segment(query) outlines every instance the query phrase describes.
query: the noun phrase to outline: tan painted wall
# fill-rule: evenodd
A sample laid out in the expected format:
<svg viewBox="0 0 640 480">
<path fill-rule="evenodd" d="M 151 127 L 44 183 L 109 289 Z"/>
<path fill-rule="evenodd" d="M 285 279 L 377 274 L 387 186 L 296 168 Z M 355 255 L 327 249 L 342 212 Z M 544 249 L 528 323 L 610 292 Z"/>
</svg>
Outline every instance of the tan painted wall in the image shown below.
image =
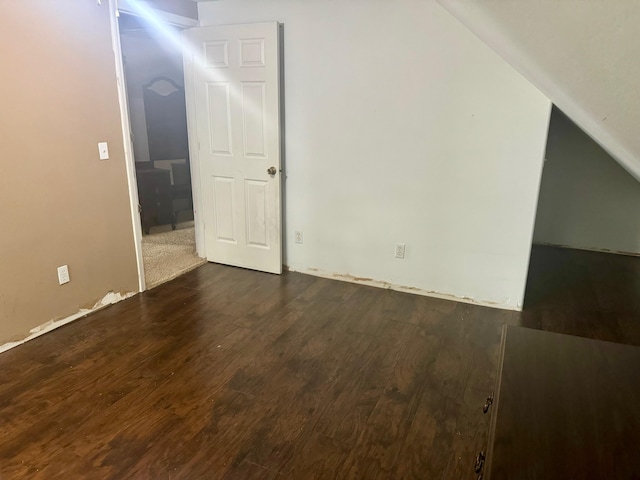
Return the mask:
<svg viewBox="0 0 640 480">
<path fill-rule="evenodd" d="M 108 5 L 97 6 L 95 1 L 79 0 L 22 0 L 0 2 L 0 16 L 5 20 L 0 35 L 0 57 L 3 61 L 0 124 L 0 196 L 2 231 L 0 238 L 0 344 L 27 336 L 30 329 L 54 319 L 64 318 L 84 307 L 91 307 L 109 291 L 128 292 L 137 290 L 137 275 L 115 74 L 114 57 L 111 42 Z M 58 286 L 56 266 L 69 264 L 71 283 Z M 109 142 L 110 160 L 99 161 L 97 147 L 99 141 Z"/>
</svg>

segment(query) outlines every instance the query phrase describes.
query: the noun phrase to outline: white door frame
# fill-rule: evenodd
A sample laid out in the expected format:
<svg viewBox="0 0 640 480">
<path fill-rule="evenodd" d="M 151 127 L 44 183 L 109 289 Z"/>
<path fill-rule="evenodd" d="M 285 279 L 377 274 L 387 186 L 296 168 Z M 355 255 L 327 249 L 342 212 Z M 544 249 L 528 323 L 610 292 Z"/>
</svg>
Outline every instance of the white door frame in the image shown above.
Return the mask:
<svg viewBox="0 0 640 480">
<path fill-rule="evenodd" d="M 109 0 L 108 4 L 111 30 L 112 44 L 115 60 L 117 86 L 122 128 L 124 149 L 130 204 L 130 208 L 138 274 L 138 281 L 139 291 L 143 292 L 146 288 L 142 250 L 142 231 L 140 214 L 138 206 L 139 200 L 133 151 L 133 143 L 131 137 L 131 123 L 129 114 L 123 63 L 118 16 L 119 12 L 140 16 L 146 13 L 130 5 L 125 0 L 118 6 L 118 0 Z M 204 257 L 204 232 L 202 226 L 202 220 L 195 213 L 200 211 L 199 173 L 196 177 L 193 172 L 198 172 L 199 163 L 194 166 L 194 159 L 190 159 L 191 164 L 193 201 L 196 237 L 196 250 L 199 257 Z M 154 17 L 157 21 L 186 28 L 198 26 L 199 22 L 193 19 L 145 7 Z"/>
<path fill-rule="evenodd" d="M 191 167 L 192 187 L 195 232 L 196 254 L 202 258 L 206 258 L 204 220 L 201 215 L 202 209 L 202 203 L 200 165 L 200 161 L 198 149 L 191 147 L 198 144 L 196 113 L 193 108 L 187 108 L 187 127 L 189 151 L 189 159 Z M 192 63 L 194 53 L 190 50 L 183 50 L 184 89 L 185 95 L 186 105 L 193 105 L 195 100 L 192 98 L 187 98 L 188 92 L 194 94 L 194 81 L 192 69 L 186 67 Z"/>
</svg>

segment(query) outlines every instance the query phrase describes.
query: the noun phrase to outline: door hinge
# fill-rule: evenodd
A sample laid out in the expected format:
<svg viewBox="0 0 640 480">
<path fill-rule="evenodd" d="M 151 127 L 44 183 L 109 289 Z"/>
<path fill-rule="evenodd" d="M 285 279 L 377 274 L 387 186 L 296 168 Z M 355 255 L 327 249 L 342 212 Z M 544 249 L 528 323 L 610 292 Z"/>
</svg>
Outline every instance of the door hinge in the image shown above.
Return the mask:
<svg viewBox="0 0 640 480">
<path fill-rule="evenodd" d="M 486 414 L 489 410 L 491 406 L 493 403 L 493 394 L 488 397 L 487 398 L 483 407 L 483 413 Z"/>
</svg>

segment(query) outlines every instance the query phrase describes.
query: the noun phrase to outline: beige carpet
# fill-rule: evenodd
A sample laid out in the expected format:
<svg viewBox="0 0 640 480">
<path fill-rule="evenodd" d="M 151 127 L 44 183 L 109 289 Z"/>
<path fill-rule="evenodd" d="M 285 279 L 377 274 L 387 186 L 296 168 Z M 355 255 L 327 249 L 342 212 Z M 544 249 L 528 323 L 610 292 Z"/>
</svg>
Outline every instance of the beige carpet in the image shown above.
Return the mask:
<svg viewBox="0 0 640 480">
<path fill-rule="evenodd" d="M 178 224 L 174 232 L 170 226 L 158 227 L 152 227 L 151 234 L 142 236 L 142 250 L 147 290 L 166 282 L 203 264 L 207 261 L 198 257 L 195 252 L 195 236 L 194 225 L 192 221 Z"/>
</svg>

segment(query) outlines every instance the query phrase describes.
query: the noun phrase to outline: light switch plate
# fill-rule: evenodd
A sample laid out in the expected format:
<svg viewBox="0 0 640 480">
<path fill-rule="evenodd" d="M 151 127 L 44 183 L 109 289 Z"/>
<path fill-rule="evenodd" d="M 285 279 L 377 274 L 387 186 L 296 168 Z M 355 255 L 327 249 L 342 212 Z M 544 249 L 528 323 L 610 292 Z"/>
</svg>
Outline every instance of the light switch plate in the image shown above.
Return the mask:
<svg viewBox="0 0 640 480">
<path fill-rule="evenodd" d="M 99 156 L 100 160 L 104 160 L 109 159 L 108 145 L 107 142 L 102 142 L 98 143 Z"/>
</svg>

